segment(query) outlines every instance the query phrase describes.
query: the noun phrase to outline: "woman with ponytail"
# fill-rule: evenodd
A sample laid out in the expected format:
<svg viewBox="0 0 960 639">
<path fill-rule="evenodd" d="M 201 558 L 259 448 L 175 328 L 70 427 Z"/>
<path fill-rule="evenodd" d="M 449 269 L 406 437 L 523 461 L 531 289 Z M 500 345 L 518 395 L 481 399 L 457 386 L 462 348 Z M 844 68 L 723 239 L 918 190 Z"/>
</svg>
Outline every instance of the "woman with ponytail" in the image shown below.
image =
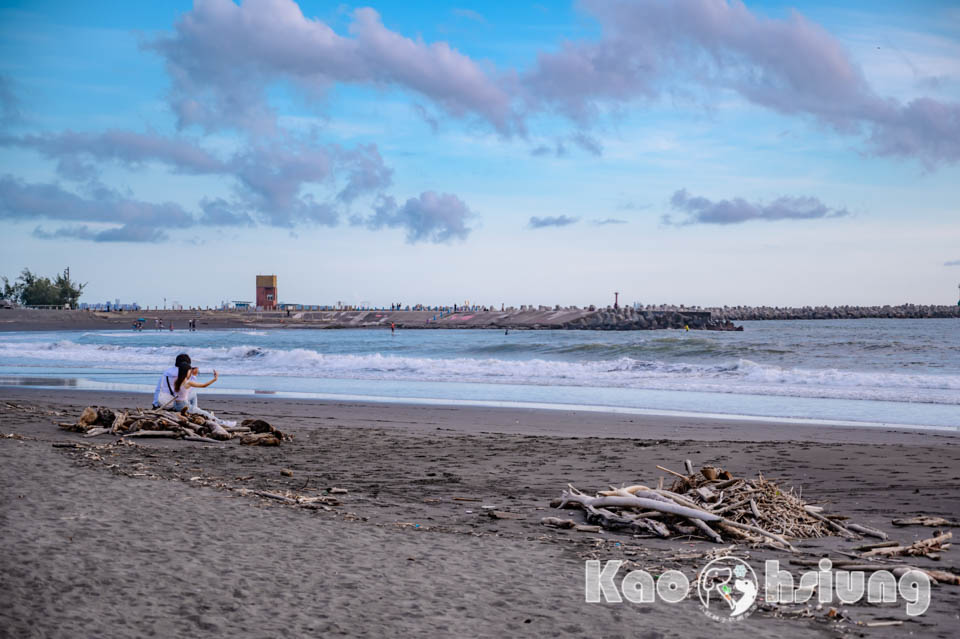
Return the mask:
<svg viewBox="0 0 960 639">
<path fill-rule="evenodd" d="M 178 372 L 174 387 L 174 401 L 173 410 L 180 411 L 187 409 L 191 413 L 200 414 L 212 418 L 213 415 L 190 404 L 189 397 L 191 388 L 206 388 L 218 380 L 218 374 L 216 370 L 213 371 L 213 379 L 205 383 L 196 382 L 196 377 L 199 372 L 198 368 L 192 367 L 190 363 L 184 362 L 178 365 Z"/>
</svg>

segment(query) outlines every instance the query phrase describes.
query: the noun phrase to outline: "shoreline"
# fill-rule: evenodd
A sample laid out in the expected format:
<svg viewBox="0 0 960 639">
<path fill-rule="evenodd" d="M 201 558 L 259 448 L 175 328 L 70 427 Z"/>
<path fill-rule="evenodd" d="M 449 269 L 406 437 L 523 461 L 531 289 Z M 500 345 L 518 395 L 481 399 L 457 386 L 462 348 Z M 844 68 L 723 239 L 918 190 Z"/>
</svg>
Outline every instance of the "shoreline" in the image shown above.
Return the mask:
<svg viewBox="0 0 960 639">
<path fill-rule="evenodd" d="M 492 433 L 508 435 L 530 435 L 571 438 L 596 437 L 616 439 L 651 438 L 670 440 L 779 442 L 798 441 L 845 443 L 908 444 L 919 437 L 960 444 L 960 429 L 904 425 L 841 423 L 819 423 L 815 420 L 781 419 L 748 416 L 687 413 L 679 415 L 652 411 L 641 413 L 604 407 L 588 408 L 556 406 L 498 406 L 493 403 L 459 403 L 448 400 L 424 401 L 395 401 L 391 399 L 287 397 L 269 393 L 234 394 L 229 392 L 207 393 L 201 397 L 202 407 L 229 414 L 231 406 L 245 406 L 252 403 L 282 417 L 308 418 L 321 409 L 354 427 L 365 418 L 385 412 L 397 416 L 398 421 L 412 428 L 422 420 L 432 423 L 436 415 L 458 413 L 463 417 L 448 429 L 466 433 Z M 132 405 L 149 406 L 152 393 L 122 390 L 46 388 L 0 385 L 0 400 L 23 401 L 60 401 L 81 404 L 85 402 L 118 408 Z M 592 421 L 589 433 L 582 429 L 585 420 Z"/>
</svg>

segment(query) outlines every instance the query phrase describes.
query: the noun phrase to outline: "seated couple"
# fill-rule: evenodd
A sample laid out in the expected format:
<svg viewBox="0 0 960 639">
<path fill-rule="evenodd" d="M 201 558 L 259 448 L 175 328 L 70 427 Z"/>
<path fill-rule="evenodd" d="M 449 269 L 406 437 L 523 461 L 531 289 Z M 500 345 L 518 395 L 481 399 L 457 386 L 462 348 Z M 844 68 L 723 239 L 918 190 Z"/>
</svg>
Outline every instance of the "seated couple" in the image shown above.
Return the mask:
<svg viewBox="0 0 960 639">
<path fill-rule="evenodd" d="M 193 367 L 189 355 L 184 353 L 177 356 L 175 364 L 164 372 L 157 384 L 153 397 L 153 407 L 167 409 L 179 412 L 186 410 L 187 413 L 201 415 L 224 426 L 234 426 L 236 422 L 229 422 L 218 418 L 211 412 L 203 410 L 198 407 L 196 393 L 193 389 L 208 387 L 218 379 L 218 373 L 214 371 L 212 380 L 205 383 L 197 382 L 198 369 Z"/>
</svg>

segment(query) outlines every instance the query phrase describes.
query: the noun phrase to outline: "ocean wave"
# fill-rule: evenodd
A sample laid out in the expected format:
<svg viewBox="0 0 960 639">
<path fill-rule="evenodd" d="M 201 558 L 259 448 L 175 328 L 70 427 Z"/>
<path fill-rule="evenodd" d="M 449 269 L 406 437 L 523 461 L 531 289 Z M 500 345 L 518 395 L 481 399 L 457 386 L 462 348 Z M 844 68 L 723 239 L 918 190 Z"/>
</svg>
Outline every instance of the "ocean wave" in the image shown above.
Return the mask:
<svg viewBox="0 0 960 639">
<path fill-rule="evenodd" d="M 245 344 L 235 346 L 187 348 L 194 362 L 205 371 L 215 368 L 223 375 L 238 375 L 441 382 L 464 382 L 552 386 L 577 386 L 756 394 L 761 395 L 884 400 L 888 401 L 960 404 L 960 375 L 934 375 L 891 372 L 779 367 L 740 357 L 707 364 L 620 356 L 614 358 L 571 361 L 539 358 L 505 359 L 498 357 L 433 357 L 386 354 L 331 354 L 305 348 L 284 349 Z M 0 364 L 9 365 L 44 363 L 50 365 L 146 372 L 163 370 L 185 348 L 181 346 L 132 346 L 124 344 L 83 344 L 64 339 L 50 342 L 0 341 Z"/>
</svg>

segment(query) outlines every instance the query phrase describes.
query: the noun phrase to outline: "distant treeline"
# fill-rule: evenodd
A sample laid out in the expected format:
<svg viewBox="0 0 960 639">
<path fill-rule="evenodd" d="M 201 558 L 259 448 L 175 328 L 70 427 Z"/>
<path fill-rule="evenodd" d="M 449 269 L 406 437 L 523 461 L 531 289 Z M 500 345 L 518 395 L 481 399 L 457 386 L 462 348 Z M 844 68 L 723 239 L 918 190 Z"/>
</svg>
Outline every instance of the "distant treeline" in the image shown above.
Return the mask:
<svg viewBox="0 0 960 639">
<path fill-rule="evenodd" d="M 42 277 L 32 272 L 25 267 L 15 281 L 11 283 L 7 276 L 2 276 L 3 286 L 2 297 L 16 302 L 25 306 L 45 306 L 68 305 L 75 308 L 85 286 L 72 280 L 68 268 L 54 278 Z"/>
</svg>

